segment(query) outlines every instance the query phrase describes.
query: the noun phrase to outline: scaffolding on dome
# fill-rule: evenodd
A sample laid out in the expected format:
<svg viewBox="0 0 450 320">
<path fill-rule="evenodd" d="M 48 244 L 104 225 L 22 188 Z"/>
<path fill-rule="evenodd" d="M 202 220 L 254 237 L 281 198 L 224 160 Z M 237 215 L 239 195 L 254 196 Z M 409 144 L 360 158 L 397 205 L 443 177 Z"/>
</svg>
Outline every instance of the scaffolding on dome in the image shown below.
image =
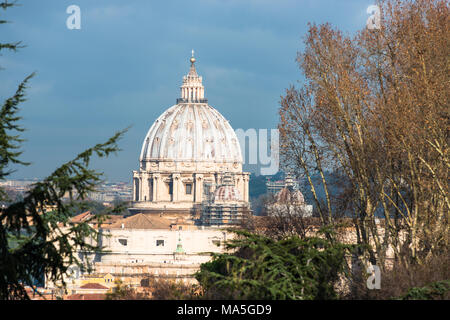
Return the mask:
<svg viewBox="0 0 450 320">
<path fill-rule="evenodd" d="M 202 208 L 200 220 L 202 225 L 207 226 L 212 226 L 235 225 L 240 224 L 242 219 L 243 215 L 247 208 L 241 205 L 233 204 L 216 204 L 209 202 L 205 202 L 202 206 Z"/>
</svg>

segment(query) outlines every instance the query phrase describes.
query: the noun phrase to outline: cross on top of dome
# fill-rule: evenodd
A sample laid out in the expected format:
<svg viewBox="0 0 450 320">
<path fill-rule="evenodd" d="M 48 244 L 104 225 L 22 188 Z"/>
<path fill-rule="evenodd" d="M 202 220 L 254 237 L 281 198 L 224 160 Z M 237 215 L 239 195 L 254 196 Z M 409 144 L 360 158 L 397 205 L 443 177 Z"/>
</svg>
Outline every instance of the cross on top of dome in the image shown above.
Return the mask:
<svg viewBox="0 0 450 320">
<path fill-rule="evenodd" d="M 189 73 L 187 77 L 191 79 L 192 80 L 196 79 L 194 78 L 199 78 L 198 74 L 197 73 L 194 65 L 196 60 L 194 56 L 194 50 L 192 50 L 192 55 L 190 59 L 191 65 Z M 201 80 L 200 78 L 200 82 L 201 84 Z"/>
<path fill-rule="evenodd" d="M 190 69 L 188 75 L 183 77 L 183 83 L 181 87 L 181 98 L 177 99 L 177 103 L 189 103 L 187 102 L 196 103 L 207 103 L 207 99 L 205 99 L 205 91 L 204 87 L 202 83 L 202 77 L 198 75 L 196 70 L 195 65 L 196 60 L 194 56 L 194 50 L 192 50 L 192 55 L 190 59 L 191 64 Z"/>
</svg>

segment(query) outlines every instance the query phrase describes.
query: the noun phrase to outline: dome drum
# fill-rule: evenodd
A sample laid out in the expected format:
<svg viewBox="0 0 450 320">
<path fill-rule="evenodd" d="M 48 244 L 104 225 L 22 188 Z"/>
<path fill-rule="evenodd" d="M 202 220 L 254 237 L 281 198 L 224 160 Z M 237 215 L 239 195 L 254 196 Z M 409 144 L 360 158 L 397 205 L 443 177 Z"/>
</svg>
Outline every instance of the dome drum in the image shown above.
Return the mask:
<svg viewBox="0 0 450 320">
<path fill-rule="evenodd" d="M 156 172 L 160 172 L 164 171 L 169 170 L 180 172 L 188 172 L 195 173 L 193 172 L 201 173 L 199 172 L 205 173 L 213 171 L 214 172 L 225 172 L 242 173 L 242 163 L 238 162 L 230 162 L 222 161 L 224 162 L 214 161 L 194 161 L 190 160 L 186 161 L 177 161 L 165 159 L 147 159 L 141 161 L 140 169 L 141 171 Z"/>
</svg>

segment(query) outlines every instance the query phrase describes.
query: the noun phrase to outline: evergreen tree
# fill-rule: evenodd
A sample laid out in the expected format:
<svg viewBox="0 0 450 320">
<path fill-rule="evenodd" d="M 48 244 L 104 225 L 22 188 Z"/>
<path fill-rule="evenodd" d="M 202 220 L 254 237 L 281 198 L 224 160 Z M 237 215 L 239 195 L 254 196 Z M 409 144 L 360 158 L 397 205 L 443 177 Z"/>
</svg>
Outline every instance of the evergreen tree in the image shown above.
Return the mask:
<svg viewBox="0 0 450 320">
<path fill-rule="evenodd" d="M 227 249 L 232 251 L 221 254 L 214 254 L 212 261 L 201 265 L 200 271 L 196 274 L 196 278 L 202 287 L 206 298 L 215 299 L 289 300 L 332 299 L 338 298 L 334 288 L 340 276 L 346 273 L 345 254 L 352 246 L 333 243 L 324 238 L 312 237 L 301 239 L 295 235 L 281 240 L 277 240 L 245 231 L 235 231 L 238 237 L 226 244 Z"/>
<path fill-rule="evenodd" d="M 124 134 L 125 130 L 117 133 L 107 141 L 86 150 L 54 171 L 51 175 L 32 186 L 22 200 L 11 203 L 5 191 L 0 188 L 0 202 L 11 204 L 0 209 L 0 299 L 29 299 L 24 286 L 31 286 L 34 280 L 46 275 L 48 279 L 55 282 L 61 281 L 64 286 L 63 278 L 69 266 L 75 264 L 82 268 L 86 268 L 86 264 L 80 261 L 76 255 L 77 251 L 92 251 L 100 249 L 95 246 L 88 244 L 85 239 L 96 236 L 96 231 L 89 226 L 87 221 L 77 224 L 70 223 L 71 209 L 74 202 L 84 200 L 89 192 L 94 191 L 101 178 L 101 174 L 89 168 L 90 159 L 94 156 L 105 157 L 118 151 L 117 141 Z M 19 106 L 25 99 L 25 93 L 28 83 L 33 76 L 32 74 L 22 81 L 13 95 L 4 101 L 0 108 L 0 180 L 4 180 L 12 173 L 10 165 L 30 165 L 20 159 L 22 139 L 19 134 L 25 130 L 20 125 Z M 20 42 L 15 43 L 0 43 L 0 53 L 5 50 L 14 51 L 20 48 Z M 0 8 L 5 10 L 15 4 L 5 1 L 0 3 Z M 68 193 L 70 201 L 64 203 L 62 199 Z M 0 19 L 0 24 L 8 22 Z M 52 211 L 46 210 L 52 206 Z"/>
</svg>

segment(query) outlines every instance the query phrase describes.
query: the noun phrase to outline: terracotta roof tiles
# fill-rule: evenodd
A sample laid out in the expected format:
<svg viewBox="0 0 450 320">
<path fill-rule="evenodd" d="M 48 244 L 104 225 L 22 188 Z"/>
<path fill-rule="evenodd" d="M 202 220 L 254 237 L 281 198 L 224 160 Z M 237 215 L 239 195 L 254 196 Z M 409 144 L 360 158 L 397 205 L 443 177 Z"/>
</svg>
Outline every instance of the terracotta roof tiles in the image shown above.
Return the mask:
<svg viewBox="0 0 450 320">
<path fill-rule="evenodd" d="M 140 214 L 133 215 L 117 221 L 106 228 L 116 229 L 121 227 L 128 229 L 170 229 L 171 223 L 168 219 L 154 215 L 146 214 L 138 213 Z"/>
<path fill-rule="evenodd" d="M 98 283 L 88 283 L 80 287 L 82 289 L 109 289 L 109 288 Z"/>
</svg>

